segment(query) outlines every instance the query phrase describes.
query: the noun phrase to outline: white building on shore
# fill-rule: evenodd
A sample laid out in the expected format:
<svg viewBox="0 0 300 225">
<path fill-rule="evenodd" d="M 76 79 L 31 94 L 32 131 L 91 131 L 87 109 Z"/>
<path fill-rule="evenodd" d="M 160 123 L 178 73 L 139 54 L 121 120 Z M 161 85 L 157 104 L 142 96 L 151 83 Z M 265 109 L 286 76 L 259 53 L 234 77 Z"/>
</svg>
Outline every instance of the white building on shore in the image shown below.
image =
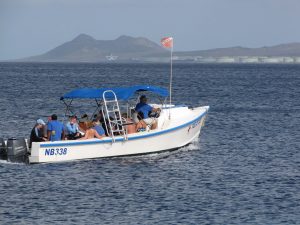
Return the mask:
<svg viewBox="0 0 300 225">
<path fill-rule="evenodd" d="M 176 62 L 180 62 L 201 63 L 250 63 L 248 64 L 255 63 L 260 63 L 265 64 L 263 63 L 269 64 L 267 63 L 276 64 L 300 64 L 300 56 L 298 57 L 280 56 L 224 56 L 220 57 L 206 56 L 175 56 L 177 55 L 173 56 L 173 61 Z M 139 60 L 146 62 L 162 62 L 160 63 L 170 62 L 170 58 L 168 57 L 150 57 L 148 58 L 144 58 Z"/>
</svg>

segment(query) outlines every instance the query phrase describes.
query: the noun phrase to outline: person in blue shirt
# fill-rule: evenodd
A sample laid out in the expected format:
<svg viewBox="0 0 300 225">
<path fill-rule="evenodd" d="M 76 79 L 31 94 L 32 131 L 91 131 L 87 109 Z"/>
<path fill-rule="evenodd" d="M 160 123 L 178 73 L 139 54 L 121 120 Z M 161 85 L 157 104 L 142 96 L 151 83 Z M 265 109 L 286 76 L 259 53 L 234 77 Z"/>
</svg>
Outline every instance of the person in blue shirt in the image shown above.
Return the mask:
<svg viewBox="0 0 300 225">
<path fill-rule="evenodd" d="M 102 126 L 103 125 L 101 125 L 99 120 L 95 118 L 92 122 L 93 122 L 93 126 L 92 129 L 96 130 L 99 135 L 101 136 L 105 136 L 105 132 Z"/>
<path fill-rule="evenodd" d="M 68 140 L 74 140 L 82 137 L 81 133 L 79 131 L 79 127 L 77 122 L 77 118 L 74 114 L 74 116 L 71 116 L 68 123 L 65 126 L 66 135 Z"/>
<path fill-rule="evenodd" d="M 58 115 L 54 114 L 51 116 L 51 120 L 48 124 L 47 129 L 47 136 L 48 140 L 53 141 L 58 141 L 64 139 L 64 124 L 59 121 L 57 121 L 57 116 Z"/>
<path fill-rule="evenodd" d="M 155 108 L 147 104 L 147 99 L 145 95 L 142 95 L 140 98 L 140 102 L 136 105 L 135 110 L 138 113 L 140 121 L 142 119 L 146 124 L 150 126 L 150 129 L 156 129 L 157 127 L 157 118 L 149 117 L 149 115 L 151 112 L 155 112 L 156 113 L 160 112 L 160 108 Z"/>
</svg>

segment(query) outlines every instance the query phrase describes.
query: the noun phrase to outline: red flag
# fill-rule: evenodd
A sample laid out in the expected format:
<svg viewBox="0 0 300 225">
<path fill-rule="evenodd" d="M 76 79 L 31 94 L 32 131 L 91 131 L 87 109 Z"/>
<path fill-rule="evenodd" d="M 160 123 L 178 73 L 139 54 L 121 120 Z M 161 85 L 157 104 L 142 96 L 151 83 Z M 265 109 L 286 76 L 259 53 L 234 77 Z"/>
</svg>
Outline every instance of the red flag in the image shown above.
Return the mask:
<svg viewBox="0 0 300 225">
<path fill-rule="evenodd" d="M 173 38 L 171 37 L 166 37 L 161 39 L 161 44 L 166 48 L 172 48 L 173 46 Z"/>
</svg>

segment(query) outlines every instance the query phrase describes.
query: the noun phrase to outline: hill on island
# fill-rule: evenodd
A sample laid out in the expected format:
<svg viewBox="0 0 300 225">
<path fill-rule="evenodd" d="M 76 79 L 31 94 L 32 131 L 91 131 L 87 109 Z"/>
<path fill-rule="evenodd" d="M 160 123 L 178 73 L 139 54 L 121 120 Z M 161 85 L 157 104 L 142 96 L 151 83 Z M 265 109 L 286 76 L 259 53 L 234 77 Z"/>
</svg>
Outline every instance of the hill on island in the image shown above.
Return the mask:
<svg viewBox="0 0 300 225">
<path fill-rule="evenodd" d="M 135 58 L 145 57 L 149 57 L 153 55 L 162 55 L 167 54 L 167 50 L 166 50 L 157 44 L 145 38 L 141 37 L 136 38 L 124 35 L 114 40 L 97 40 L 90 36 L 85 34 L 81 34 L 72 40 L 61 45 L 41 55 L 26 58 L 21 60 L 26 61 L 32 61 L 55 62 L 92 62 L 107 61 L 107 56 L 117 56 L 118 60 L 125 61 L 131 60 Z"/>
<path fill-rule="evenodd" d="M 165 59 L 169 57 L 169 51 L 165 49 L 158 44 L 144 37 L 132 37 L 123 35 L 114 40 L 97 40 L 90 36 L 85 34 L 81 34 L 72 40 L 61 45 L 41 55 L 20 59 L 14 61 L 33 62 L 101 62 L 108 61 L 109 56 L 116 56 L 118 61 L 159 61 L 164 58 Z M 181 57 L 195 57 L 199 56 L 206 57 L 214 57 L 259 56 L 275 57 L 280 56 L 300 56 L 300 43 L 290 43 L 288 44 L 284 44 L 268 47 L 254 48 L 236 47 L 212 49 L 208 50 L 174 52 L 174 56 Z"/>
</svg>

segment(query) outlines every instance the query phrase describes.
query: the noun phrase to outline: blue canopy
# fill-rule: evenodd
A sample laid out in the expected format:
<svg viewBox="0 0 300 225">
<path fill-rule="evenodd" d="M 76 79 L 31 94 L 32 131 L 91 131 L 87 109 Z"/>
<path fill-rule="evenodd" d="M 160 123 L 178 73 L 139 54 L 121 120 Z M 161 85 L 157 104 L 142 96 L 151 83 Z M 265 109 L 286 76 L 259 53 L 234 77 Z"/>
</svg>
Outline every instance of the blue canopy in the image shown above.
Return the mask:
<svg viewBox="0 0 300 225">
<path fill-rule="evenodd" d="M 80 89 L 76 89 L 71 91 L 67 93 L 63 96 L 62 95 L 61 99 L 65 99 L 82 98 L 99 98 L 99 96 L 102 96 L 103 92 L 101 92 L 101 89 L 91 88 L 84 88 Z"/>
<path fill-rule="evenodd" d="M 63 96 L 62 95 L 61 99 L 73 99 L 77 98 L 98 99 L 103 99 L 103 94 L 105 91 L 110 90 L 114 91 L 116 95 L 118 100 L 127 100 L 137 92 L 145 91 L 149 91 L 157 94 L 163 97 L 167 97 L 169 95 L 168 90 L 158 87 L 154 86 L 142 85 L 138 85 L 129 87 L 105 88 L 88 88 L 76 89 L 72 91 L 67 93 Z M 109 92 L 106 96 L 107 98 L 111 98 L 112 96 Z"/>
</svg>

